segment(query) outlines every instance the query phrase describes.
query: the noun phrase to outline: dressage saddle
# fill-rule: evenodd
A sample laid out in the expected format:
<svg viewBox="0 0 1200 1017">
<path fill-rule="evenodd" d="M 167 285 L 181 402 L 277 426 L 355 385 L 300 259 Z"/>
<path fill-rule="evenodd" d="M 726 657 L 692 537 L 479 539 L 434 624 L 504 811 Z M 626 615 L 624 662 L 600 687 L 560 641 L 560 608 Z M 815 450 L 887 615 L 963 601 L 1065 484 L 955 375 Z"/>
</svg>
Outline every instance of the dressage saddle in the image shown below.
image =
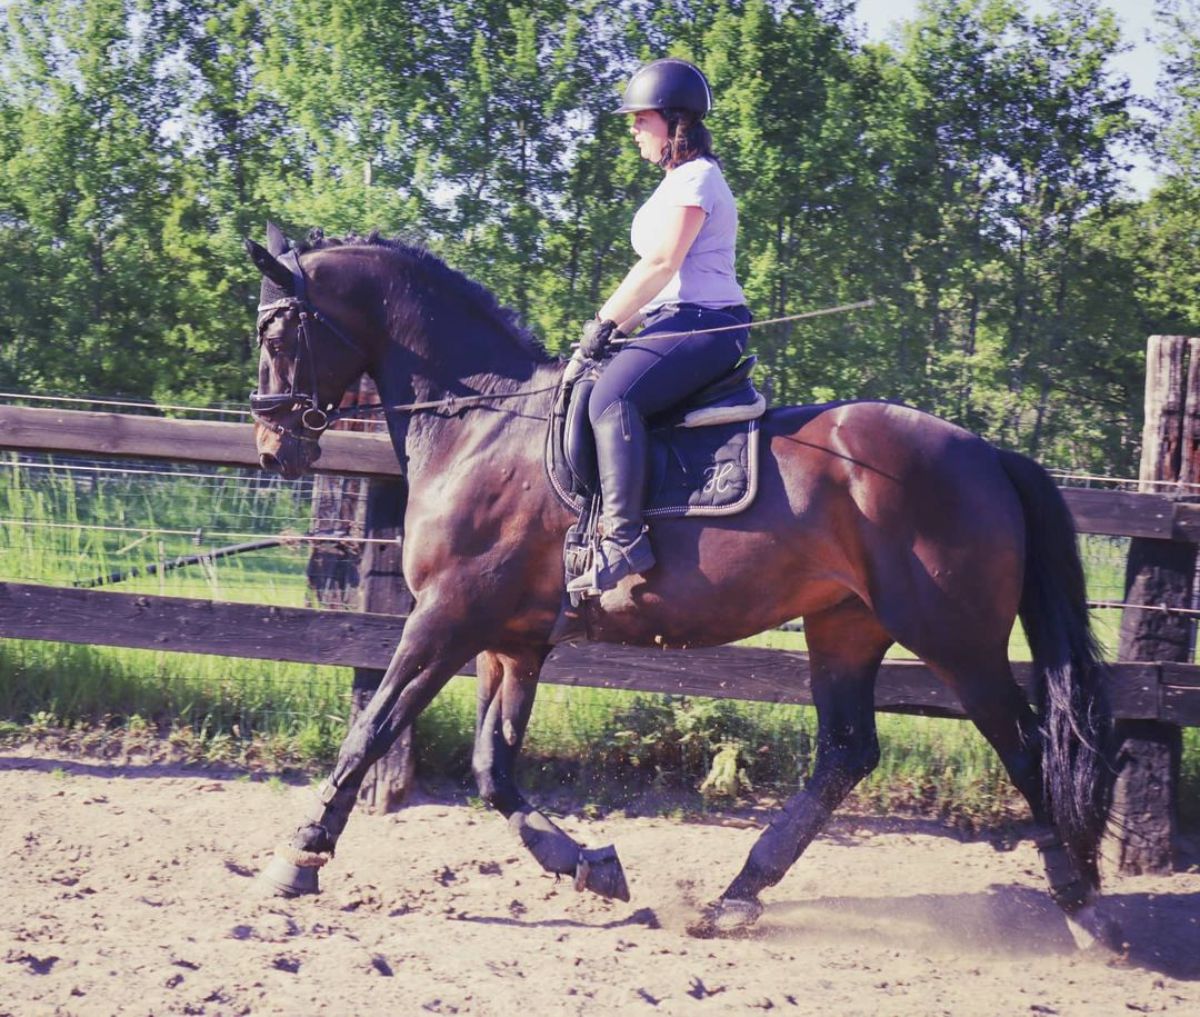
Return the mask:
<svg viewBox="0 0 1200 1017">
<path fill-rule="evenodd" d="M 596 491 L 598 480 L 596 454 L 588 412 L 589 395 L 600 373 L 600 366 L 587 361 L 572 360 L 567 367 L 558 396 L 551 425 L 551 444 L 559 445 L 559 454 L 550 453 L 547 464 L 551 472 L 570 493 L 586 498 Z M 762 416 L 766 406 L 765 398 L 754 388 L 752 377 L 758 358 L 750 355 L 724 375 L 680 402 L 646 421 L 650 431 L 676 427 L 695 428 L 753 420 Z"/>
</svg>

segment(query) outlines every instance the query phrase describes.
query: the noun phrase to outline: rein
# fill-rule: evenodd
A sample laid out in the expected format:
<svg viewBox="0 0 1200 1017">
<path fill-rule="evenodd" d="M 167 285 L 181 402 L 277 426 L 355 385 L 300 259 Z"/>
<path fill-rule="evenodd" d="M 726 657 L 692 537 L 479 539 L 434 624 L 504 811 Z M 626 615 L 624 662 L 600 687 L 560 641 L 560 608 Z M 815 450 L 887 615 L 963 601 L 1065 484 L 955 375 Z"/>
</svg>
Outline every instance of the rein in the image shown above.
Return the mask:
<svg viewBox="0 0 1200 1017">
<path fill-rule="evenodd" d="M 451 410 L 469 408 L 474 405 L 510 399 L 522 398 L 557 390 L 557 384 L 509 393 L 484 393 L 462 396 L 451 396 L 443 399 L 405 404 L 390 404 L 378 403 L 362 404 L 335 410 L 329 416 L 330 422 L 341 419 L 379 411 L 414 412 L 443 409 Z"/>
<path fill-rule="evenodd" d="M 264 396 L 256 390 L 250 393 L 251 416 L 254 421 L 277 434 L 315 445 L 325 430 L 335 421 L 378 412 L 399 412 L 412 413 L 441 410 L 453 412 L 492 402 L 529 397 L 557 390 L 557 384 L 511 393 L 484 393 L 403 404 L 371 403 L 339 408 L 330 402 L 323 406 L 318 402 L 316 362 L 309 337 L 309 322 L 319 324 L 359 355 L 367 356 L 360 345 L 317 309 L 307 298 L 307 285 L 296 251 L 289 250 L 276 257 L 291 270 L 294 295 L 258 306 L 258 338 L 262 346 L 262 324 L 278 310 L 297 310 L 299 318 L 297 329 L 298 353 L 287 392 Z M 645 339 L 662 339 L 692 336 L 698 334 L 752 328 L 846 312 L 875 306 L 876 300 L 868 300 L 749 323 L 697 330 L 649 334 Z M 302 353 L 307 355 L 310 380 L 309 391 L 300 390 L 296 384 Z M 301 408 L 299 426 L 287 428 L 270 418 Z M 620 346 L 644 339 L 639 336 L 613 339 L 611 345 Z"/>
</svg>

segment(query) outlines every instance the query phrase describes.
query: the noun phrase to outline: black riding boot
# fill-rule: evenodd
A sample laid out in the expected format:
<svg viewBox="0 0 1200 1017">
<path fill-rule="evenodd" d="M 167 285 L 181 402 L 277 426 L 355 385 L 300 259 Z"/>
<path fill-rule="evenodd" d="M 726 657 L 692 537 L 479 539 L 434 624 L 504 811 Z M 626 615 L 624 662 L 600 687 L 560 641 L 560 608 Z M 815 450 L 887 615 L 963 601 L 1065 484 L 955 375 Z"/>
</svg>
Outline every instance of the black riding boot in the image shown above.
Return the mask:
<svg viewBox="0 0 1200 1017">
<path fill-rule="evenodd" d="M 601 540 L 593 568 L 568 584 L 568 592 L 589 596 L 613 588 L 625 575 L 645 573 L 656 563 L 642 518 L 648 460 L 648 442 L 645 424 L 635 407 L 623 399 L 610 404 L 593 427 L 602 500 Z"/>
</svg>

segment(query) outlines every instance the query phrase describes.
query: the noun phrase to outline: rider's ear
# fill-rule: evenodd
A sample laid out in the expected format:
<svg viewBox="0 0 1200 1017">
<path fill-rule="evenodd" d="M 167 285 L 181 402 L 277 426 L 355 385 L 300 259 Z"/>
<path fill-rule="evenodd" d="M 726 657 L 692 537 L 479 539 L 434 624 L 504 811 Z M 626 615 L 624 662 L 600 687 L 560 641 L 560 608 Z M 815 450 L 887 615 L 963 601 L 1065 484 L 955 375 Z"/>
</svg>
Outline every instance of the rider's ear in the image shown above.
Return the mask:
<svg viewBox="0 0 1200 1017">
<path fill-rule="evenodd" d="M 245 249 L 260 272 L 290 295 L 294 295 L 294 282 L 291 270 L 284 266 L 271 254 L 265 249 L 250 238 L 246 238 L 244 242 Z"/>
</svg>

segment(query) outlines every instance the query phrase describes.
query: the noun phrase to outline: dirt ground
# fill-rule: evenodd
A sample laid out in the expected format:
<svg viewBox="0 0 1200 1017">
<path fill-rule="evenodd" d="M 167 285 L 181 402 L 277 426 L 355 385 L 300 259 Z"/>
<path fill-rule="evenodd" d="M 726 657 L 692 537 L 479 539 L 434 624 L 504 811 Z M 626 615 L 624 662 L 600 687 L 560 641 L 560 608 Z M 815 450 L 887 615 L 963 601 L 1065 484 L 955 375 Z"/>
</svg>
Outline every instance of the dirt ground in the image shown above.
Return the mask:
<svg viewBox="0 0 1200 1017">
<path fill-rule="evenodd" d="M 738 868 L 756 833 L 748 824 L 685 823 L 661 818 L 564 818 L 564 826 L 593 846 L 616 842 L 631 882 L 631 904 L 604 902 L 545 875 L 513 840 L 500 817 L 463 805 L 426 802 L 389 817 L 354 816 L 316 897 L 289 901 L 263 897 L 254 877 L 306 805 L 309 789 L 187 768 L 56 759 L 33 747 L 0 751 L 0 862 L 0 1015 L 321 1014 L 718 1014 L 766 1011 L 826 1015 L 948 1015 L 1200 1013 L 1200 859 L 1193 852 L 1173 877 L 1110 879 L 1105 903 L 1130 940 L 1127 956 L 1079 954 L 1045 894 L 1031 842 L 964 841 L 936 824 L 840 819 L 766 899 L 767 908 L 753 939 L 697 941 L 683 931 L 698 903 L 714 897 Z"/>
</svg>

